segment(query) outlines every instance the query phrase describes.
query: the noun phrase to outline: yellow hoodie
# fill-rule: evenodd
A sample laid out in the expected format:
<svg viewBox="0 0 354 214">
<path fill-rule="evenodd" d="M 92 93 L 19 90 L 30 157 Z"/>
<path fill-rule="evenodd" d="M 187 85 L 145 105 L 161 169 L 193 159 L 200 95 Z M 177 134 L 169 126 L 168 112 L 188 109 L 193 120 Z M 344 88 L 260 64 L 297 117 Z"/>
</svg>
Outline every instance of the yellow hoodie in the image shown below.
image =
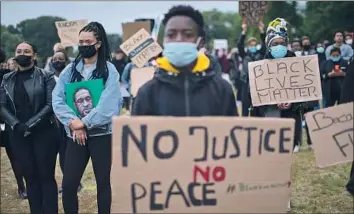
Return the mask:
<svg viewBox="0 0 354 214">
<path fill-rule="evenodd" d="M 192 71 L 192 73 L 196 73 L 203 72 L 209 68 L 210 66 L 210 61 L 208 57 L 204 54 L 199 52 L 196 64 Z M 164 71 L 175 73 L 179 73 L 179 71 L 174 67 L 170 63 L 166 57 L 159 57 L 161 58 L 157 58 L 156 61 L 161 69 L 166 70 Z"/>
</svg>

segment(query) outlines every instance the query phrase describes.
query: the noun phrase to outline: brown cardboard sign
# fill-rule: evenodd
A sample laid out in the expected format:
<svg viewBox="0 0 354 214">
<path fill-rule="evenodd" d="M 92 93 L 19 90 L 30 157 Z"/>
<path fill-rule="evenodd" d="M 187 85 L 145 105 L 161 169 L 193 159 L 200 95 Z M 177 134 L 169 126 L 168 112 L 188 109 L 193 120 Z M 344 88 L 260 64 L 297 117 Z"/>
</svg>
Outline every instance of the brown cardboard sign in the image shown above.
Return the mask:
<svg viewBox="0 0 354 214">
<path fill-rule="evenodd" d="M 127 40 L 141 29 L 143 28 L 144 29 L 150 34 L 151 33 L 150 31 L 151 25 L 149 21 L 138 21 L 136 22 L 122 23 L 123 38 L 123 42 L 125 42 Z"/>
<path fill-rule="evenodd" d="M 354 106 L 352 101 L 352 103 L 343 104 L 332 107 L 310 112 L 306 114 L 306 122 L 310 132 L 310 136 L 313 143 L 317 166 L 321 168 L 334 165 L 353 161 L 354 140 L 353 117 Z"/>
<path fill-rule="evenodd" d="M 162 52 L 162 48 L 161 47 L 150 35 L 145 29 L 140 29 L 140 30 L 122 44 L 120 46 L 121 50 L 128 56 L 135 65 L 139 68 L 143 67 L 150 59 L 156 56 Z"/>
<path fill-rule="evenodd" d="M 267 12 L 268 8 L 268 2 L 266 1 L 239 1 L 239 13 L 240 15 L 243 19 L 245 23 L 251 26 L 258 26 L 259 21 L 263 19 L 263 18 Z"/>
<path fill-rule="evenodd" d="M 113 121 L 112 164 L 111 178 L 112 192 L 112 213 L 251 213 L 255 212 L 270 213 L 285 213 L 290 196 L 292 153 L 295 120 L 291 119 L 271 119 L 224 117 L 115 117 Z"/>
<path fill-rule="evenodd" d="M 153 67 L 144 67 L 142 68 L 136 68 L 132 69 L 131 74 L 131 93 L 134 98 L 137 94 L 140 87 L 153 78 L 155 72 L 155 68 Z"/>
<path fill-rule="evenodd" d="M 79 39 L 79 34 L 80 30 L 88 24 L 88 19 L 83 19 L 85 20 L 65 21 L 59 21 L 55 22 L 56 27 L 57 29 L 58 35 L 61 41 L 61 44 L 65 47 L 74 46 L 78 45 Z"/>
<path fill-rule="evenodd" d="M 290 57 L 286 58 L 256 61 L 248 63 L 249 71 L 249 78 L 252 102 L 253 106 L 259 106 L 283 103 L 292 103 L 318 100 L 322 100 L 322 92 L 320 74 L 318 60 L 318 55 L 312 55 L 310 56 Z"/>
</svg>

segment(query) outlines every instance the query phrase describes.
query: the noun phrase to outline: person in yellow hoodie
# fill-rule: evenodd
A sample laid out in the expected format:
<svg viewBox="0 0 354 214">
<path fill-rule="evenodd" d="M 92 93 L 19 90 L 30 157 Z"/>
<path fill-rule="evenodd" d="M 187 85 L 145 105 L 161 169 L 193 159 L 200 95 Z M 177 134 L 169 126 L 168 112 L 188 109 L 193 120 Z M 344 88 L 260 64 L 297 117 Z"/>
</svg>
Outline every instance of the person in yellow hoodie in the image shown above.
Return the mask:
<svg viewBox="0 0 354 214">
<path fill-rule="evenodd" d="M 171 8 L 165 16 L 163 20 L 164 30 L 164 38 L 163 45 L 164 47 L 163 56 L 156 60 L 159 68 L 156 72 L 153 79 L 149 81 L 140 88 L 136 97 L 133 103 L 132 115 L 169 116 L 238 116 L 235 98 L 231 85 L 217 74 L 211 61 L 205 54 L 198 52 L 198 45 L 204 36 L 204 21 L 201 13 L 190 6 L 179 5 Z"/>
</svg>

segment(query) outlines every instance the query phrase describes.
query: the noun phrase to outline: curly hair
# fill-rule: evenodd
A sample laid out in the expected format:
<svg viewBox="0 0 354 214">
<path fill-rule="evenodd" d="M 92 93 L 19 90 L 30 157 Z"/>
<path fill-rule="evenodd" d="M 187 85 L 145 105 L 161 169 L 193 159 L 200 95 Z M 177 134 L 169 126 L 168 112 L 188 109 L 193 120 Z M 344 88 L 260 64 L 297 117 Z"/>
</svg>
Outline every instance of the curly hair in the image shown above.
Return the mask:
<svg viewBox="0 0 354 214">
<path fill-rule="evenodd" d="M 204 30 L 205 25 L 203 17 L 199 10 L 197 10 L 192 7 L 188 5 L 176 5 L 178 6 L 173 6 L 165 15 L 163 20 L 162 21 L 162 22 L 165 27 L 170 18 L 174 17 L 175 16 L 186 16 L 190 18 L 195 22 L 198 27 L 198 32 L 199 36 L 203 37 L 204 39 L 205 35 L 205 28 Z"/>
</svg>

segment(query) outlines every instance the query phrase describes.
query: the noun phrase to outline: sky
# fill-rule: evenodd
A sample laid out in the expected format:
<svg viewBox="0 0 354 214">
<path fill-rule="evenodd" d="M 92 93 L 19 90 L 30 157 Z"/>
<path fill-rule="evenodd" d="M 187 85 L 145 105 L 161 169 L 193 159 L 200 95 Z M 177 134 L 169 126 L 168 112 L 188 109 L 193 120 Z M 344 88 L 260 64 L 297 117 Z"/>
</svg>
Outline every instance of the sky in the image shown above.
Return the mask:
<svg viewBox="0 0 354 214">
<path fill-rule="evenodd" d="M 58 16 L 70 20 L 88 19 L 88 21 L 97 21 L 103 24 L 107 33 L 122 33 L 121 24 L 123 22 L 130 22 L 137 18 L 155 18 L 160 15 L 166 13 L 173 5 L 184 4 L 188 4 L 201 11 L 216 9 L 223 12 L 238 12 L 238 1 L 145 1 L 63 1 L 15 1 L 1 1 L 1 24 L 6 25 L 15 25 L 23 20 L 37 17 L 45 15 Z"/>
</svg>

